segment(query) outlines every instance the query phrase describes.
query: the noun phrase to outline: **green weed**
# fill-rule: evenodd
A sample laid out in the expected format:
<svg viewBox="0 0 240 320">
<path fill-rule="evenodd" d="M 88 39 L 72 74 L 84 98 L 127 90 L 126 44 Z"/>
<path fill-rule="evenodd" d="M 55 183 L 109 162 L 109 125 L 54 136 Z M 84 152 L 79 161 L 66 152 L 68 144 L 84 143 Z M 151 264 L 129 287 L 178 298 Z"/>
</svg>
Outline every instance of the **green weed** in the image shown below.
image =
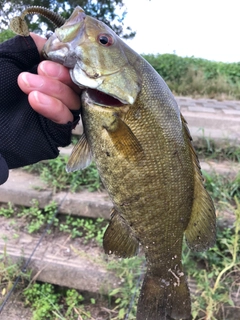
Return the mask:
<svg viewBox="0 0 240 320">
<path fill-rule="evenodd" d="M 100 218 L 95 219 L 85 218 L 81 218 L 69 216 L 65 216 L 67 217 L 65 219 L 64 216 L 59 226 L 59 230 L 63 232 L 71 234 L 72 239 L 73 238 L 80 237 L 84 239 L 84 243 L 86 244 L 87 243 L 91 240 L 93 240 L 101 246 L 102 242 L 103 235 L 105 231 L 107 222 L 104 219 Z"/>
<path fill-rule="evenodd" d="M 119 278 L 121 285 L 117 288 L 111 291 L 109 295 L 111 297 L 115 297 L 114 301 L 116 305 L 112 312 L 117 312 L 117 316 L 113 317 L 112 320 L 117 320 L 124 319 L 126 314 L 128 314 L 128 319 L 131 320 L 136 319 L 137 301 L 139 294 L 140 288 L 140 284 L 142 281 L 145 267 L 144 266 L 144 257 L 141 256 L 128 259 L 114 259 L 108 263 L 108 269 L 114 271 Z M 131 298 L 133 300 L 131 303 Z"/>
<path fill-rule="evenodd" d="M 205 180 L 205 186 L 208 191 L 214 200 L 214 201 L 219 202 L 220 200 L 223 202 L 228 203 L 226 202 L 232 203 L 235 196 L 240 197 L 240 173 L 233 179 L 229 179 L 229 177 L 213 173 L 210 174 L 203 170 L 202 172 Z"/>
<path fill-rule="evenodd" d="M 54 217 L 53 223 L 54 231 L 58 231 L 70 234 L 72 239 L 78 237 L 83 239 L 84 244 L 94 241 L 96 243 L 101 246 L 102 244 L 102 239 L 108 222 L 101 218 L 94 219 L 90 218 L 82 218 L 74 216 L 66 215 L 63 215 Z M 16 208 L 10 203 L 5 207 L 0 208 L 0 215 L 3 215 L 8 218 L 21 218 L 24 222 L 24 226 L 25 230 L 29 233 L 40 232 L 47 224 L 51 222 L 54 215 L 57 209 L 57 205 L 54 201 L 44 207 L 43 209 L 39 208 L 39 204 L 37 200 L 32 200 L 31 207 Z"/>
<path fill-rule="evenodd" d="M 240 163 L 240 147 L 238 146 L 227 144 L 223 147 L 224 146 L 217 146 L 215 142 L 211 139 L 205 137 L 204 134 L 204 130 L 202 130 L 203 138 L 198 140 L 198 141 L 194 146 L 199 157 L 201 158 L 208 159 L 212 159 L 220 161 L 228 160 L 229 161 Z"/>
<path fill-rule="evenodd" d="M 45 208 L 40 210 L 39 205 L 37 200 L 32 200 L 32 206 L 28 208 L 24 208 L 19 212 L 17 216 L 20 217 L 24 218 L 24 219 L 29 222 L 26 224 L 26 228 L 27 232 L 32 233 L 37 232 L 35 231 L 40 231 L 41 228 L 51 221 L 54 214 L 57 208 L 57 204 L 53 202 L 52 202 L 44 207 Z M 57 226 L 58 224 L 58 219 L 56 216 L 53 222 L 53 225 Z"/>
<path fill-rule="evenodd" d="M 29 172 L 31 172 L 39 174 L 41 179 L 47 183 L 55 192 L 69 189 L 73 192 L 78 191 L 85 188 L 90 191 L 94 191 L 99 190 L 102 186 L 96 166 L 92 163 L 89 167 L 83 170 L 71 173 L 66 173 L 66 165 L 68 157 L 60 156 L 56 158 L 48 161 L 40 162 L 23 168 Z"/>
<path fill-rule="evenodd" d="M 194 253 L 185 247 L 183 257 L 183 261 L 188 275 L 194 278 L 197 283 L 197 291 L 193 297 L 192 310 L 193 319 L 216 320 L 239 319 L 234 317 L 228 308 L 237 308 L 232 297 L 237 293 L 238 288 L 236 284 L 234 284 L 240 276 L 240 253 L 239 249 L 240 245 L 240 205 L 239 201 L 235 196 L 235 200 L 237 207 L 235 210 L 236 218 L 236 222 L 232 228 L 226 228 L 223 230 L 218 230 L 216 245 L 205 252 L 201 253 Z M 196 269 L 196 261 L 198 265 Z"/>
<path fill-rule="evenodd" d="M 11 202 L 8 202 L 7 206 L 1 206 L 0 211 L 0 216 L 4 216 L 4 217 L 8 218 L 12 217 L 15 213 L 15 210 Z"/>
<path fill-rule="evenodd" d="M 22 286 L 23 282 L 30 279 L 30 272 L 24 273 L 21 270 L 21 266 L 23 261 L 21 259 L 16 263 L 13 262 L 9 256 L 7 252 L 7 240 L 6 243 L 4 247 L 3 252 L 0 256 L 0 302 L 1 302 L 12 288 L 13 285 L 16 278 L 20 276 L 21 277 L 20 286 Z"/>
<path fill-rule="evenodd" d="M 25 302 L 26 306 L 30 304 L 33 311 L 33 319 L 35 320 L 46 319 L 54 319 L 52 311 L 54 310 L 54 311 L 59 313 L 60 309 L 60 307 L 58 304 L 59 298 L 60 300 L 60 296 L 58 293 L 54 292 L 54 286 L 50 284 L 46 283 L 45 283 L 41 285 L 36 283 L 24 290 Z"/>
<path fill-rule="evenodd" d="M 198 97 L 205 97 L 221 99 L 240 99 L 240 63 L 228 63 L 216 62 L 193 57 L 182 57 L 172 54 L 160 54 L 156 55 L 148 54 L 143 57 L 151 64 L 167 83 L 173 92 L 178 95 Z"/>
<path fill-rule="evenodd" d="M 25 304 L 26 306 L 30 306 L 33 311 L 33 320 L 46 320 L 44 319 L 53 320 L 60 319 L 64 320 L 85 319 L 92 319 L 90 312 L 86 311 L 83 304 L 84 298 L 77 290 L 73 289 L 66 289 L 58 287 L 48 283 L 34 283 L 24 290 Z"/>
</svg>

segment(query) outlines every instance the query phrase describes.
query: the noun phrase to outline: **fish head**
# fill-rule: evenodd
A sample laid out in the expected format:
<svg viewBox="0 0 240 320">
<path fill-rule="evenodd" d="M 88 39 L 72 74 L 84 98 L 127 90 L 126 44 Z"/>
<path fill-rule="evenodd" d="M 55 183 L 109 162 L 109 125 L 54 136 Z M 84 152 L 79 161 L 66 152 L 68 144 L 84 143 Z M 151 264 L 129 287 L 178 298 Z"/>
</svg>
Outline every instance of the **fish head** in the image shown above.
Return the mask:
<svg viewBox="0 0 240 320">
<path fill-rule="evenodd" d="M 85 14 L 84 10 L 80 7 L 76 7 L 71 16 L 62 27 L 56 29 L 53 35 L 47 41 L 44 47 L 43 51 L 46 58 L 53 61 L 58 62 L 69 68 L 72 81 L 82 88 L 90 88 L 104 93 L 118 100 L 123 104 L 132 104 L 136 101 L 137 96 L 141 89 L 141 80 L 135 65 L 140 56 L 131 49 L 116 35 L 112 29 L 102 22 Z"/>
</svg>

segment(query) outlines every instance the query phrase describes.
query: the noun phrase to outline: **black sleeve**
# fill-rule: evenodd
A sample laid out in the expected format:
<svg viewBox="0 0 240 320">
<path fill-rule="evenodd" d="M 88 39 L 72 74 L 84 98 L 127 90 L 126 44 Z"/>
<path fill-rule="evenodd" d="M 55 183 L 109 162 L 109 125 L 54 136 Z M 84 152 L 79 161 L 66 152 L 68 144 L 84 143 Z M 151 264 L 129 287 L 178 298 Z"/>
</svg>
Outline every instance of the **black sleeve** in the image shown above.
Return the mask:
<svg viewBox="0 0 240 320">
<path fill-rule="evenodd" d="M 74 121 L 64 125 L 57 124 L 45 118 L 34 111 L 28 103 L 28 96 L 22 92 L 17 83 L 17 78 L 20 73 L 24 71 L 37 73 L 37 66 L 40 61 L 40 57 L 34 42 L 31 37 L 22 37 L 18 36 L 5 42 L 0 45 L 0 145 L 0 153 L 5 160 L 9 168 L 16 168 L 37 162 L 41 160 L 55 158 L 59 155 L 58 147 L 68 145 L 71 140 L 71 130 L 77 123 L 79 119 L 79 112 L 74 113 Z M 4 161 L 0 156 L 0 170 L 2 170 L 1 159 Z"/>
</svg>

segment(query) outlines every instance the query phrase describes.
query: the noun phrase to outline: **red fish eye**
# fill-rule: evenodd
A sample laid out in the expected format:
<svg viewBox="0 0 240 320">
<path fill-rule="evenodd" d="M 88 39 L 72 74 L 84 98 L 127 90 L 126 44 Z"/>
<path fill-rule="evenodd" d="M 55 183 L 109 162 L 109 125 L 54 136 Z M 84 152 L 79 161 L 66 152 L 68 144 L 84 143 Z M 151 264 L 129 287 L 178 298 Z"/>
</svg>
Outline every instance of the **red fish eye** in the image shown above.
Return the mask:
<svg viewBox="0 0 240 320">
<path fill-rule="evenodd" d="M 101 34 L 99 35 L 98 36 L 98 41 L 101 45 L 108 46 L 112 45 L 114 41 L 112 36 L 109 34 Z"/>
</svg>

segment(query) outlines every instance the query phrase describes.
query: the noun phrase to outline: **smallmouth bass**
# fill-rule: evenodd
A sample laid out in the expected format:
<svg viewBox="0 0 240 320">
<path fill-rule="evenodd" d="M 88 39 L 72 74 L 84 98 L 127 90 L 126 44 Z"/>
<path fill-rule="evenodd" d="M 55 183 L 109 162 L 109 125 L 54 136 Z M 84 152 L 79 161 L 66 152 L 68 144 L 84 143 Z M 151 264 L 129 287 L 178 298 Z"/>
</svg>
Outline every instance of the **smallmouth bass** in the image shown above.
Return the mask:
<svg viewBox="0 0 240 320">
<path fill-rule="evenodd" d="M 197 251 L 205 250 L 214 244 L 216 235 L 216 220 L 213 202 L 204 188 L 199 163 L 191 142 L 191 137 L 184 119 L 171 92 L 159 74 L 139 55 L 129 47 L 108 27 L 103 23 L 86 15 L 81 7 L 77 7 L 63 26 L 57 29 L 45 44 L 44 53 L 46 58 L 69 67 L 72 80 L 83 89 L 82 100 L 82 117 L 84 132 L 74 149 L 67 165 L 68 171 L 83 169 L 90 164 L 92 158 L 95 160 L 99 173 L 114 205 L 111 215 L 111 220 L 103 239 L 103 246 L 106 253 L 124 257 L 134 256 L 138 252 L 139 244 L 144 248 L 147 264 L 147 269 L 141 290 L 137 311 L 137 320 L 191 319 L 191 304 L 189 291 L 181 263 L 182 247 L 184 234 L 189 247 Z"/>
</svg>

